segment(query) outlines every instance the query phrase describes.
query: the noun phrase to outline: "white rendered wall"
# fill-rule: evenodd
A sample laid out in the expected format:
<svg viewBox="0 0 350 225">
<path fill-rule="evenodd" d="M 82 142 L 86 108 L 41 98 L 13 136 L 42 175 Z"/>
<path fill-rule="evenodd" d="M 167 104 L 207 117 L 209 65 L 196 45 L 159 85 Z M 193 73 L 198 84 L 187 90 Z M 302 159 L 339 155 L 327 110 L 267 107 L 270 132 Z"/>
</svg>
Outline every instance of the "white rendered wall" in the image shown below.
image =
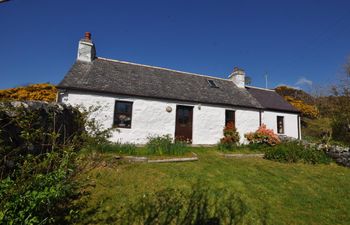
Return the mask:
<svg viewBox="0 0 350 225">
<path fill-rule="evenodd" d="M 193 136 L 192 140 L 193 144 L 214 144 L 218 143 L 220 139 L 223 135 L 223 131 L 225 120 L 225 108 L 219 108 L 210 106 L 202 105 L 199 108 L 198 105 L 193 108 Z"/>
<path fill-rule="evenodd" d="M 145 144 L 149 136 L 157 136 L 169 134 L 173 137 L 175 132 L 175 113 L 176 105 L 172 103 L 168 103 L 163 101 L 146 100 L 129 97 L 125 97 L 108 95 L 101 95 L 73 92 L 69 92 L 66 103 L 74 105 L 82 105 L 86 108 L 90 106 L 101 106 L 101 109 L 92 116 L 106 128 L 111 128 L 113 124 L 113 120 L 115 101 L 117 100 L 133 102 L 131 128 L 118 128 L 119 132 L 113 132 L 113 135 L 110 141 L 126 143 Z M 166 110 L 167 105 L 173 108 L 172 112 L 168 113 Z"/>
<path fill-rule="evenodd" d="M 267 128 L 272 129 L 276 134 L 277 132 L 277 116 L 283 116 L 284 118 L 284 135 L 295 138 L 298 138 L 298 125 L 299 121 L 298 118 L 298 114 L 288 113 L 276 112 L 268 111 L 264 111 L 262 114 L 262 123 L 266 124 Z"/>
<path fill-rule="evenodd" d="M 237 110 L 236 113 L 236 127 L 241 137 L 241 139 L 240 139 L 242 143 L 247 143 L 243 135 L 249 132 L 254 132 L 259 128 L 260 122 L 260 118 L 259 120 L 260 114 L 259 116 L 259 111 L 247 110 Z"/>
<path fill-rule="evenodd" d="M 62 102 L 74 105 L 80 105 L 87 108 L 91 106 L 99 106 L 101 109 L 92 115 L 98 121 L 106 128 L 110 128 L 113 124 L 114 106 L 116 100 L 127 101 L 133 102 L 132 119 L 131 128 L 118 128 L 120 132 L 114 132 L 111 141 L 126 143 L 145 144 L 149 136 L 157 136 L 169 134 L 174 137 L 175 131 L 176 105 L 186 105 L 193 106 L 193 144 L 217 144 L 223 136 L 223 130 L 225 123 L 225 110 L 236 110 L 236 126 L 241 138 L 241 142 L 244 142 L 244 133 L 251 132 L 257 130 L 259 126 L 259 112 L 256 110 L 251 110 L 239 108 L 220 107 L 216 106 L 177 102 L 172 101 L 145 99 L 131 97 L 85 93 L 76 91 L 70 91 L 62 98 Z M 173 109 L 168 113 L 165 108 L 169 106 Z"/>
</svg>

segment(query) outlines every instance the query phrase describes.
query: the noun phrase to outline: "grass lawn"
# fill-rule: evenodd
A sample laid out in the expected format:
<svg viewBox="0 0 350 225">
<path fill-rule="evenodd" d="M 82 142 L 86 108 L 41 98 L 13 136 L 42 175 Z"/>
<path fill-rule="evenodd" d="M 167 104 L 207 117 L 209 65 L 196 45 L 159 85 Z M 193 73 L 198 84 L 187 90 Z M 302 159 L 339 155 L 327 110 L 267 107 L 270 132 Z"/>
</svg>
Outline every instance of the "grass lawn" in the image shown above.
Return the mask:
<svg viewBox="0 0 350 225">
<path fill-rule="evenodd" d="M 188 189 L 195 183 L 202 179 L 207 186 L 229 189 L 238 194 L 248 206 L 251 211 L 258 214 L 267 213 L 267 224 L 349 224 L 350 218 L 350 169 L 333 164 L 327 165 L 284 164 L 257 158 L 224 159 L 214 148 L 193 148 L 192 151 L 198 154 L 199 160 L 194 162 L 150 164 L 144 163 L 121 163 L 116 160 L 111 153 L 89 155 L 85 157 L 83 161 L 86 165 L 77 178 L 81 183 L 90 184 L 83 189 L 91 194 L 79 200 L 84 203 L 84 216 L 81 223 L 97 223 L 102 224 L 113 223 L 113 219 L 120 206 L 141 196 L 145 193 L 158 191 L 167 187 Z"/>
</svg>

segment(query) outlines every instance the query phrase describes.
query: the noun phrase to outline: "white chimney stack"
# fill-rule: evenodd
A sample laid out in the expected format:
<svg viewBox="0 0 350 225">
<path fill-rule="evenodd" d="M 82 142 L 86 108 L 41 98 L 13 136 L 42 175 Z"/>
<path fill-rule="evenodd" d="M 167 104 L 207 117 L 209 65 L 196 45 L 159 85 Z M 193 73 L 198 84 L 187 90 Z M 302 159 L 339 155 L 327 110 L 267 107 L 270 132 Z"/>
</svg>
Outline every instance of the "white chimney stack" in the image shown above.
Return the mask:
<svg viewBox="0 0 350 225">
<path fill-rule="evenodd" d="M 85 34 L 85 38 L 80 40 L 79 42 L 78 51 L 77 60 L 87 62 L 91 62 L 95 59 L 96 55 L 95 45 L 93 43 L 91 39 L 91 34 L 90 32 L 86 32 Z"/>
<path fill-rule="evenodd" d="M 235 67 L 233 71 L 229 77 L 229 80 L 233 81 L 239 88 L 245 88 L 245 72 L 244 70 L 237 67 Z"/>
</svg>

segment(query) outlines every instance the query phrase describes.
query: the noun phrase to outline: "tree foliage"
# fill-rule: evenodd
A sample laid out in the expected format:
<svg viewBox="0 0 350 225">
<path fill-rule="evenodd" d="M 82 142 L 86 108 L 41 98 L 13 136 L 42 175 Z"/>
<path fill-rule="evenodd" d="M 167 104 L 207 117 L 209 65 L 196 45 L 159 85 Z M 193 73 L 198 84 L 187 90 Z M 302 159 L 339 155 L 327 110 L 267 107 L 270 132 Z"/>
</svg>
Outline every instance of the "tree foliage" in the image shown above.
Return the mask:
<svg viewBox="0 0 350 225">
<path fill-rule="evenodd" d="M 345 76 L 340 80 L 338 84 L 332 87 L 332 98 L 333 102 L 332 107 L 332 131 L 333 139 L 337 141 L 341 141 L 345 143 L 350 144 L 350 57 L 345 66 Z"/>
</svg>

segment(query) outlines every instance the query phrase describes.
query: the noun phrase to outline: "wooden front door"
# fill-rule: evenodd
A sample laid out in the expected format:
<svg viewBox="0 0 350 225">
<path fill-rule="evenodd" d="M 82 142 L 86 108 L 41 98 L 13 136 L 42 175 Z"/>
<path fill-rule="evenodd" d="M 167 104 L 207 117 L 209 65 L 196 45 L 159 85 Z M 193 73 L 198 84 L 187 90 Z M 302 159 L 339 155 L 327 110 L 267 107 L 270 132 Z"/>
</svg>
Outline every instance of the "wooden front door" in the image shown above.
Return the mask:
<svg viewBox="0 0 350 225">
<path fill-rule="evenodd" d="M 182 106 L 178 105 L 176 109 L 176 120 L 175 135 L 175 139 L 178 140 L 185 141 L 189 143 L 192 143 L 192 131 L 193 111 L 193 107 L 189 106 Z"/>
</svg>

